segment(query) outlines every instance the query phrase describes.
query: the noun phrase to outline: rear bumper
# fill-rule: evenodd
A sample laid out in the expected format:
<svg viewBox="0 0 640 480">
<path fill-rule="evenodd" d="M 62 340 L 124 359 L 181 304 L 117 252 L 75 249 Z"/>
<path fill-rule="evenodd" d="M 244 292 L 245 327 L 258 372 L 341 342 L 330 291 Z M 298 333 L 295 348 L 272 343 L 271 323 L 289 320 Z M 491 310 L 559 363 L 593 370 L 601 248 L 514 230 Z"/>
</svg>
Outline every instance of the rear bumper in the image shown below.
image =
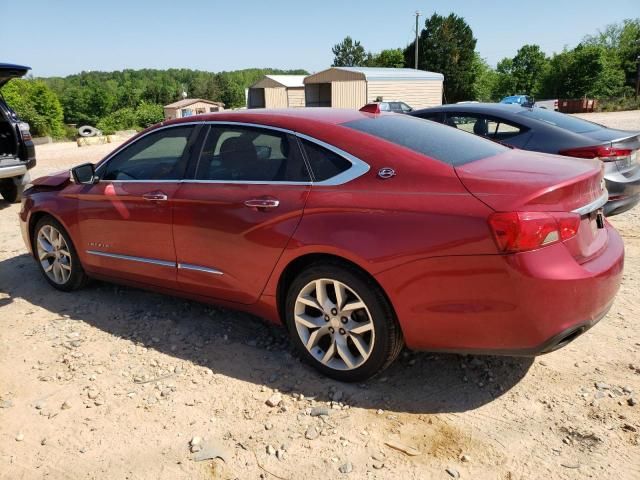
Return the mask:
<svg viewBox="0 0 640 480">
<path fill-rule="evenodd" d="M 606 216 L 613 216 L 624 212 L 632 208 L 640 202 L 640 167 L 633 170 L 628 174 L 623 174 L 616 172 L 607 172 L 605 176 L 606 186 L 609 193 L 609 200 L 603 209 Z"/>
<path fill-rule="evenodd" d="M 608 242 L 606 247 L 597 257 L 579 265 L 562 243 L 534 251 L 512 255 L 489 255 L 446 257 L 428 259 L 407 264 L 382 273 L 376 277 L 389 296 L 394 306 L 408 347 L 417 350 L 519 355 L 534 355 L 558 349 L 589 328 L 604 316 L 610 307 L 620 284 L 624 260 L 623 242 L 617 232 L 607 223 Z"/>
<path fill-rule="evenodd" d="M 18 177 L 22 176 L 27 173 L 27 165 L 23 164 L 16 165 L 0 167 L 0 179 L 5 178 L 11 178 Z"/>
</svg>

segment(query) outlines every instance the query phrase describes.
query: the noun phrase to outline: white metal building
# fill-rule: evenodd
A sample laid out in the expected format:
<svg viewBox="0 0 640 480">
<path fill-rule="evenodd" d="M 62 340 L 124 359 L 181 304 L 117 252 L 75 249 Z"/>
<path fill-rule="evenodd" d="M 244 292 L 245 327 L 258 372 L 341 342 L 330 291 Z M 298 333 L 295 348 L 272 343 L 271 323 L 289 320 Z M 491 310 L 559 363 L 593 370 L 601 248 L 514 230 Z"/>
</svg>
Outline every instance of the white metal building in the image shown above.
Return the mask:
<svg viewBox="0 0 640 480">
<path fill-rule="evenodd" d="M 265 75 L 262 79 L 250 86 L 248 91 L 247 108 L 278 108 L 305 107 L 305 102 L 304 85 L 303 81 L 305 77 L 304 75 Z"/>
<path fill-rule="evenodd" d="M 396 100 L 405 102 L 414 108 L 421 108 L 442 105 L 443 84 L 444 76 L 439 73 L 403 68 L 353 67 L 333 67 L 326 70 L 308 76 L 304 79 L 305 93 L 305 102 L 307 107 L 322 106 L 327 107 L 360 108 L 367 103 L 379 100 L 389 101 Z"/>
</svg>

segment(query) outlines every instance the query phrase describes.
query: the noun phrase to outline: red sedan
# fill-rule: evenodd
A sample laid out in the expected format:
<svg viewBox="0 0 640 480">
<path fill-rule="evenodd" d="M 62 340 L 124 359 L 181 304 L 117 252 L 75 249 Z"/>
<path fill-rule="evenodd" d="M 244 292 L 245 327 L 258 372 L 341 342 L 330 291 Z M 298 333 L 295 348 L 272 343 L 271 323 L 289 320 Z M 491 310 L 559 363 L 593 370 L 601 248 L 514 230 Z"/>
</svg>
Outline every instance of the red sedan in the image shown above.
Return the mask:
<svg viewBox="0 0 640 480">
<path fill-rule="evenodd" d="M 39 178 L 26 193 L 20 215 L 23 236 L 47 282 L 63 292 L 80 288 L 89 277 L 127 284 L 241 309 L 285 325 L 302 356 L 328 376 L 347 381 L 362 380 L 391 364 L 403 346 L 419 350 L 533 355 L 554 350 L 578 336 L 606 314 L 620 285 L 624 253 L 621 238 L 600 212 L 607 199 L 600 163 L 515 150 L 439 124 L 403 115 L 319 108 L 275 111 L 251 111 L 205 115 L 163 123 L 144 131 L 96 164 L 79 165 L 70 172 Z"/>
</svg>

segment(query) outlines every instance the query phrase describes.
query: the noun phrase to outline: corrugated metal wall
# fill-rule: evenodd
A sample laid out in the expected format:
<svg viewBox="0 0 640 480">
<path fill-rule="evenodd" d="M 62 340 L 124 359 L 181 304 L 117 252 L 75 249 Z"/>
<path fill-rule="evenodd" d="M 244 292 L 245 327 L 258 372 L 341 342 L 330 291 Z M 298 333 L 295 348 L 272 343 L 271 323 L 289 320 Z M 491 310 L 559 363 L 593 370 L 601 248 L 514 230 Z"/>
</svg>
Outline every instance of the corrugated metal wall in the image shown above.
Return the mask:
<svg viewBox="0 0 640 480">
<path fill-rule="evenodd" d="M 303 87 L 299 88 L 287 88 L 288 103 L 288 107 L 305 107 L 305 91 Z"/>
<path fill-rule="evenodd" d="M 396 100 L 403 101 L 414 108 L 423 108 L 433 106 L 438 106 L 442 104 L 442 91 L 443 85 L 442 81 L 436 80 L 426 80 L 422 81 L 368 81 L 367 103 L 375 101 L 377 97 L 381 97 L 386 101 Z"/>
<path fill-rule="evenodd" d="M 366 101 L 366 96 L 367 86 L 365 80 L 353 80 L 349 81 L 333 81 L 332 84 L 331 106 L 335 108 L 354 108 L 358 109 L 365 105 Z"/>
<path fill-rule="evenodd" d="M 284 87 L 278 88 L 264 88 L 265 96 L 265 108 L 286 108 L 288 103 L 287 98 L 287 93 Z"/>
</svg>

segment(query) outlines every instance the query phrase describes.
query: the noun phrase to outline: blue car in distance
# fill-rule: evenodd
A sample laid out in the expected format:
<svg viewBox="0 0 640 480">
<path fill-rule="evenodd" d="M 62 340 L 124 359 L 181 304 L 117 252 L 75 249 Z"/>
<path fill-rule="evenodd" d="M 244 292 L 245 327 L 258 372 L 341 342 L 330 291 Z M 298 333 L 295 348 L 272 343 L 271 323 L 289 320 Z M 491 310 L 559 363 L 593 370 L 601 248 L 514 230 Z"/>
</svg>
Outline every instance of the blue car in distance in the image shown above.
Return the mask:
<svg viewBox="0 0 640 480">
<path fill-rule="evenodd" d="M 514 95 L 512 96 L 508 96 L 503 98 L 500 102 L 502 104 L 516 104 L 524 106 L 531 106 L 535 103 L 533 97 L 525 95 Z"/>
</svg>

